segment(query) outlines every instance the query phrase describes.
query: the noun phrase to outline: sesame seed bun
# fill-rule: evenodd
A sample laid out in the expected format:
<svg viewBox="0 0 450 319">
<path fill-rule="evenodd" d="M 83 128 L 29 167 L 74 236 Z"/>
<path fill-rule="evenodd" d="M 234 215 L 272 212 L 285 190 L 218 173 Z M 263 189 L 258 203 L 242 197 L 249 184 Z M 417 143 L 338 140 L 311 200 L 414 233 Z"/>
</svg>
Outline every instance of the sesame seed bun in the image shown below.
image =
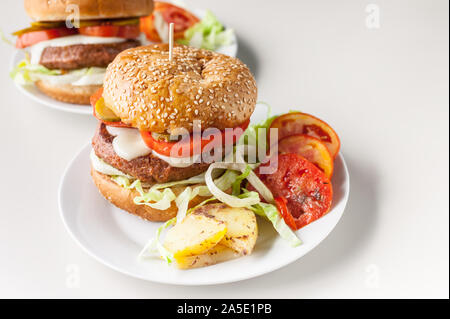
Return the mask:
<svg viewBox="0 0 450 319">
<path fill-rule="evenodd" d="M 94 94 L 102 85 L 94 85 L 74 86 L 69 84 L 59 85 L 55 85 L 51 83 L 46 81 L 41 80 L 34 83 L 41 92 L 55 99 L 63 102 L 84 105 L 90 105 L 90 96 Z"/>
<path fill-rule="evenodd" d="M 121 118 L 123 122 L 141 130 L 162 133 L 174 134 L 182 128 L 192 132 L 194 119 L 200 121 L 203 129 L 213 127 L 221 130 L 235 127 L 247 121 L 253 113 L 256 104 L 257 94 L 256 82 L 248 67 L 238 59 L 210 51 L 176 44 L 173 51 L 173 60 L 169 62 L 168 53 L 169 49 L 167 43 L 129 49 L 121 52 L 108 67 L 105 78 L 103 96 L 107 105 Z"/>
<path fill-rule="evenodd" d="M 40 21 L 63 21 L 68 18 L 73 18 L 74 8 L 79 8 L 80 20 L 96 19 L 119 18 L 145 16 L 151 14 L 153 7 L 153 0 L 25 0 L 24 4 L 26 12 L 33 20 Z"/>
<path fill-rule="evenodd" d="M 146 220 L 158 222 L 164 222 L 176 216 L 178 211 L 177 205 L 173 201 L 171 207 L 166 210 L 158 210 L 145 205 L 138 205 L 134 203 L 134 198 L 140 195 L 136 190 L 132 190 L 121 187 L 112 180 L 108 176 L 98 172 L 91 168 L 91 175 L 95 184 L 103 196 L 114 205 L 119 208 Z M 197 196 L 189 202 L 189 208 L 194 207 L 207 198 Z M 185 188 L 185 186 L 176 186 L 171 188 L 175 195 L 178 196 Z"/>
</svg>

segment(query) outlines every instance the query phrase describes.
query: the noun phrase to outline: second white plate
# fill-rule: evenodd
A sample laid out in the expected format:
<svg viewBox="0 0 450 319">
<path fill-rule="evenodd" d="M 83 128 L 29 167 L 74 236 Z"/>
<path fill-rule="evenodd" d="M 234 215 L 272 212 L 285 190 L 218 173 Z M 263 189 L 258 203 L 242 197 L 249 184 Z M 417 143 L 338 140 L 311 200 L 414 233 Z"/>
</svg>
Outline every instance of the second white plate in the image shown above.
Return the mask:
<svg viewBox="0 0 450 319">
<path fill-rule="evenodd" d="M 58 110 L 66 112 L 79 114 L 92 115 L 93 111 L 91 105 L 80 105 L 67 103 L 58 101 L 42 93 L 34 84 L 23 86 L 16 83 L 16 87 L 24 94 L 34 101 L 48 107 Z M 217 52 L 227 55 L 231 56 L 236 57 L 238 49 L 238 45 L 236 36 L 234 36 L 231 44 L 227 46 L 220 47 Z M 13 69 L 19 62 L 25 58 L 24 51 L 16 50 L 13 56 L 11 63 L 11 69 Z M 206 11 L 198 9 L 193 11 L 200 17 L 204 16 Z"/>
</svg>

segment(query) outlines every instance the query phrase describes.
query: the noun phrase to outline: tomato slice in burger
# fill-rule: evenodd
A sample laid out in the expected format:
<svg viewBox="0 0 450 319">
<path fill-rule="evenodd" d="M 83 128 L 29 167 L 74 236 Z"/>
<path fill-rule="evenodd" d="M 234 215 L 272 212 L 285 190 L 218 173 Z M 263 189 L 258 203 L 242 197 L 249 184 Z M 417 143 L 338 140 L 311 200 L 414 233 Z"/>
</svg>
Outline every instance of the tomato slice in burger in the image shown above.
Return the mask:
<svg viewBox="0 0 450 319">
<path fill-rule="evenodd" d="M 270 128 L 278 128 L 278 136 L 279 140 L 285 137 L 300 134 L 305 134 L 317 138 L 326 145 L 329 150 L 332 157 L 335 158 L 339 151 L 340 147 L 340 141 L 338 136 L 334 130 L 325 122 L 309 114 L 298 112 L 293 113 L 288 113 L 278 117 L 271 124 Z"/>
<path fill-rule="evenodd" d="M 33 31 L 27 32 L 19 35 L 16 41 L 16 48 L 22 49 L 43 41 L 50 40 L 55 38 L 67 36 L 77 34 L 78 30 L 74 28 L 67 28 L 56 28 L 43 30 Z"/>
<path fill-rule="evenodd" d="M 232 130 L 228 130 L 222 131 L 218 134 L 214 135 L 207 139 L 200 138 L 194 138 L 192 133 L 188 139 L 183 139 L 180 141 L 165 141 L 154 138 L 151 132 L 145 131 L 141 131 L 141 135 L 147 146 L 159 154 L 171 157 L 182 157 L 185 155 L 180 153 L 180 151 L 189 150 L 190 156 L 195 155 L 197 150 L 202 150 L 207 146 L 212 147 L 218 144 L 209 144 L 212 143 L 221 143 L 221 145 L 225 145 L 225 143 L 229 141 L 235 143 L 237 140 L 247 128 L 250 122 L 249 120 L 241 125 L 236 127 Z M 177 149 L 173 150 L 174 146 Z"/>
<path fill-rule="evenodd" d="M 262 174 L 261 169 L 266 166 L 275 164 L 266 163 L 260 166 L 255 172 L 261 180 L 272 192 L 275 198 L 283 196 L 286 200 L 286 205 L 287 211 L 291 214 L 295 221 L 295 229 L 299 229 L 320 218 L 330 210 L 331 206 L 333 192 L 331 182 L 324 173 L 313 164 L 298 154 L 282 154 L 278 156 L 278 165 L 275 172 L 271 174 Z M 286 223 L 289 224 L 289 217 L 284 220 L 288 220 Z M 253 187 L 248 188 L 253 190 Z M 281 212 L 283 215 L 283 208 Z"/>
<path fill-rule="evenodd" d="M 162 41 L 155 26 L 155 13 L 161 15 L 165 23 L 169 24 L 174 22 L 174 39 L 180 39 L 184 38 L 184 33 L 187 29 L 191 27 L 200 21 L 196 16 L 184 9 L 174 5 L 164 2 L 155 2 L 154 10 L 152 15 L 145 17 L 141 18 L 141 30 L 146 36 L 148 40 L 158 43 Z"/>
<path fill-rule="evenodd" d="M 129 39 L 133 39 L 139 37 L 140 33 L 140 29 L 139 25 L 123 25 L 123 26 L 108 24 L 103 25 L 87 26 L 79 27 L 79 33 L 83 35 L 91 36 L 106 37 L 117 37 Z"/>
</svg>

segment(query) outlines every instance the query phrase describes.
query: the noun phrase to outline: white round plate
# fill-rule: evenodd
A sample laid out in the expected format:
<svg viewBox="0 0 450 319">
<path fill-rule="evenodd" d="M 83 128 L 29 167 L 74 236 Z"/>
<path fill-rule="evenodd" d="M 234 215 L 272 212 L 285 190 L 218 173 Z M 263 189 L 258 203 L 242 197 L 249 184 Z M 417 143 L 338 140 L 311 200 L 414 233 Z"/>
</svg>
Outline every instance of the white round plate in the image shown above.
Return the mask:
<svg viewBox="0 0 450 319">
<path fill-rule="evenodd" d="M 161 224 L 142 220 L 115 207 L 102 197 L 91 179 L 89 156 L 91 146 L 87 144 L 72 161 L 63 175 L 59 190 L 59 205 L 61 216 L 66 227 L 74 239 L 86 252 L 99 261 L 117 271 L 134 277 L 154 282 L 183 285 L 203 285 L 227 283 L 252 278 L 278 269 L 302 257 L 320 243 L 334 228 L 343 214 L 349 194 L 349 175 L 342 153 L 336 159 L 332 183 L 334 192 L 332 209 L 328 214 L 297 232 L 303 242 L 300 246 L 293 248 L 280 238 L 269 223 L 258 217 L 259 235 L 254 251 L 251 255 L 204 268 L 188 270 L 179 270 L 157 258 L 141 261 L 137 259 L 139 253 Z"/>
<path fill-rule="evenodd" d="M 24 94 L 36 102 L 51 108 L 67 112 L 79 114 L 92 115 L 92 107 L 89 105 L 80 105 L 67 103 L 58 101 L 42 93 L 36 86 L 32 84 L 23 86 L 15 83 L 16 87 Z M 230 45 L 221 47 L 216 50 L 218 52 L 227 55 L 231 56 L 236 57 L 238 49 L 238 45 L 236 36 L 235 35 Z M 11 70 L 22 60 L 25 58 L 24 52 L 20 50 L 16 50 L 11 61 Z M 206 10 L 194 10 L 195 14 L 201 17 L 205 16 Z M 142 37 L 144 39 L 146 38 Z"/>
</svg>

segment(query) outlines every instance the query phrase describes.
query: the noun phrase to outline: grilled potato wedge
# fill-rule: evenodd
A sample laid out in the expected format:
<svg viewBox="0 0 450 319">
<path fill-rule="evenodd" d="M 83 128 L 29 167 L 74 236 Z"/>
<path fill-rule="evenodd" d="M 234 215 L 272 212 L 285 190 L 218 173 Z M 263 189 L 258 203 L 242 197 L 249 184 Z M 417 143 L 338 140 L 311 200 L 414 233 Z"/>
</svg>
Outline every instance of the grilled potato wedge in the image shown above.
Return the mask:
<svg viewBox="0 0 450 319">
<path fill-rule="evenodd" d="M 164 246 L 174 254 L 174 258 L 178 261 L 179 258 L 188 256 L 199 255 L 205 253 L 219 243 L 223 238 L 227 231 L 226 223 L 209 216 L 201 214 L 189 214 L 183 221 L 172 228 L 168 231 L 164 241 Z"/>
<path fill-rule="evenodd" d="M 179 269 L 190 269 L 203 267 L 212 265 L 240 257 L 241 255 L 232 249 L 225 246 L 221 244 L 218 244 L 205 253 L 200 255 L 179 257 L 176 264 Z"/>
<path fill-rule="evenodd" d="M 227 232 L 220 242 L 220 244 L 232 249 L 241 255 L 246 255 L 251 254 L 255 245 L 258 234 L 257 221 L 254 213 L 246 208 L 233 208 L 223 204 L 210 204 L 197 209 L 191 214 L 200 215 L 206 215 L 211 216 L 217 220 L 225 223 L 227 227 Z"/>
</svg>

